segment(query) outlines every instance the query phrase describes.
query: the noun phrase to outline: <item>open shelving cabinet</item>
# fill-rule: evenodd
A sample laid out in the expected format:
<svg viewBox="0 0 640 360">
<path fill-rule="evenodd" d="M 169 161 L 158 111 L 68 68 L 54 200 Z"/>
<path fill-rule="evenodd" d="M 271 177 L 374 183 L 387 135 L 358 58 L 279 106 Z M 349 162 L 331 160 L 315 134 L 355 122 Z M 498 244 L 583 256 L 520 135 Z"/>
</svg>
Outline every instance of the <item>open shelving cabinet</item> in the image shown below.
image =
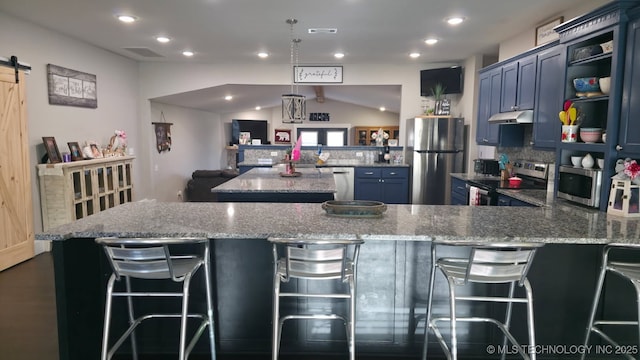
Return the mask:
<svg viewBox="0 0 640 360">
<path fill-rule="evenodd" d="M 132 201 L 133 193 L 132 169 L 134 157 L 125 156 L 101 159 L 76 161 L 72 162 L 51 164 L 38 164 L 38 174 L 43 223 L 43 227 L 45 231 L 53 227 L 71 222 L 125 203 Z"/>
<path fill-rule="evenodd" d="M 560 43 L 565 46 L 566 56 L 566 69 L 564 83 L 564 100 L 571 100 L 579 114 L 583 115 L 582 122 L 578 125 L 582 128 L 601 128 L 606 135 L 606 142 L 585 143 L 579 137 L 577 142 L 562 142 L 558 140 L 556 148 L 556 174 L 561 165 L 571 165 L 570 156 L 584 156 L 590 153 L 593 158 L 604 159 L 599 209 L 606 210 L 608 196 L 617 156 L 616 146 L 619 127 L 626 42 L 626 17 L 624 13 L 627 9 L 625 4 L 613 3 L 602 7 L 589 14 L 572 20 L 556 28 L 560 35 Z M 577 93 L 572 80 L 583 77 L 611 77 L 609 94 L 590 94 L 586 96 Z M 581 56 L 586 48 L 599 46 L 610 41 L 613 45 L 612 51 L 605 51 L 585 57 Z M 556 180 L 556 190 L 558 185 Z"/>
</svg>

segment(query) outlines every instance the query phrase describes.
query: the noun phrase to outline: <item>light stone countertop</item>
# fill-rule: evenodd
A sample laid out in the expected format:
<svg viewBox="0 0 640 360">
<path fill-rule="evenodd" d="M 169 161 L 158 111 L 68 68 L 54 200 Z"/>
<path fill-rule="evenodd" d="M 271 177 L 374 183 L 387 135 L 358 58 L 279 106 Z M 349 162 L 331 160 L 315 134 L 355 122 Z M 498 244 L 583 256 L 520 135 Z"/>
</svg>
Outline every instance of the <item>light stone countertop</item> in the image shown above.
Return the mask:
<svg viewBox="0 0 640 360">
<path fill-rule="evenodd" d="M 330 193 L 332 194 L 336 192 L 336 185 L 331 168 L 298 167 L 294 170 L 302 175 L 298 177 L 284 177 L 279 174 L 284 171 L 284 166 L 278 166 L 276 167 L 266 167 L 254 168 L 210 190 L 215 193 L 258 193 L 262 192 L 269 193 Z"/>
<path fill-rule="evenodd" d="M 538 242 L 568 244 L 640 243 L 640 219 L 627 219 L 570 206 L 555 205 L 547 207 L 485 207 L 417 205 L 389 205 L 382 218 L 345 218 L 328 216 L 319 203 L 202 203 L 142 201 L 124 204 L 36 235 L 38 240 L 64 240 L 70 238 L 93 238 L 103 236 L 137 236 L 142 237 L 165 236 L 203 236 L 215 239 L 265 239 L 271 236 L 330 239 L 335 238 L 361 238 L 365 240 L 412 241 L 487 242 L 507 241 L 518 242 Z"/>
</svg>

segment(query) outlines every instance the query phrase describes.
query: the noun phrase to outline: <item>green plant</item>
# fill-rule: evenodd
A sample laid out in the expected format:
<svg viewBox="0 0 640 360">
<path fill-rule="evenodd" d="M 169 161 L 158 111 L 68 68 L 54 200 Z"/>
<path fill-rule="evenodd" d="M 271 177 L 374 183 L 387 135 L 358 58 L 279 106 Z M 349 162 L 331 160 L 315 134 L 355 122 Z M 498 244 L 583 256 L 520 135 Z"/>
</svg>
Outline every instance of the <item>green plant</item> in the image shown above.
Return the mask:
<svg viewBox="0 0 640 360">
<path fill-rule="evenodd" d="M 446 88 L 440 83 L 436 83 L 434 87 L 431 88 L 431 92 L 437 102 L 443 98 L 444 92 Z"/>
</svg>

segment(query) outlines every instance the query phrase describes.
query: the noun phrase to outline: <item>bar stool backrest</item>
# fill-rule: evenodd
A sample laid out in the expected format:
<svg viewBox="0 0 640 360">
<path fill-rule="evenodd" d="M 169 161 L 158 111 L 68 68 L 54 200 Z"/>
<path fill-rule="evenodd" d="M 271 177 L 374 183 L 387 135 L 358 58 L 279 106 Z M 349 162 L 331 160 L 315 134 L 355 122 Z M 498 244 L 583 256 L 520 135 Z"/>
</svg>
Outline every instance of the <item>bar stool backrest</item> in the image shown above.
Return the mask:
<svg viewBox="0 0 640 360">
<path fill-rule="evenodd" d="M 505 282 L 518 281 L 521 285 L 527 274 L 536 251 L 542 244 L 530 244 L 532 245 L 473 247 L 469 257 L 469 264 L 465 278 L 465 283 L 469 281 L 474 282 L 474 278 L 482 278 L 481 282 L 487 282 L 488 280 L 492 282 Z"/>
<path fill-rule="evenodd" d="M 298 247 L 286 246 L 287 256 L 286 264 L 288 276 L 299 278 L 344 278 L 345 270 L 347 266 L 346 245 L 338 245 L 335 247 L 324 249 L 320 249 L 309 247 Z"/>
<path fill-rule="evenodd" d="M 285 282 L 290 277 L 294 278 L 313 279 L 317 280 L 322 279 L 341 279 L 346 282 L 348 276 L 352 276 L 352 274 L 346 271 L 356 263 L 359 253 L 359 246 L 364 241 L 356 240 L 340 240 L 336 241 L 326 240 L 310 240 L 271 238 L 270 240 L 274 245 L 273 249 L 274 261 L 277 263 L 283 263 L 285 272 L 283 279 Z M 285 249 L 283 253 L 278 253 L 277 245 L 282 245 Z"/>
<path fill-rule="evenodd" d="M 193 255 L 185 255 L 177 257 L 172 257 L 169 249 L 169 245 L 183 243 L 208 241 L 205 239 L 158 239 L 124 238 L 100 238 L 95 241 L 102 245 L 104 249 L 113 271 L 118 279 L 122 276 L 145 279 L 171 279 L 175 281 L 181 281 L 184 274 L 177 274 L 174 270 L 174 262 L 177 258 L 184 259 L 193 259 L 197 257 Z"/>
</svg>

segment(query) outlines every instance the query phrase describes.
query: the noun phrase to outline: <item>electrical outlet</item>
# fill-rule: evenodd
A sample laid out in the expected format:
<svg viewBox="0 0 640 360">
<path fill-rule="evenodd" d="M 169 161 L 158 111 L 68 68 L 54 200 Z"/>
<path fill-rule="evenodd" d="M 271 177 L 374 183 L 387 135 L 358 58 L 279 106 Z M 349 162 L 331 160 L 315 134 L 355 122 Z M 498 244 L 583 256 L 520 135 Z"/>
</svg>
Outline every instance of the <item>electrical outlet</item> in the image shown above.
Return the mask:
<svg viewBox="0 0 640 360">
<path fill-rule="evenodd" d="M 272 156 L 278 156 L 278 152 L 277 151 L 273 151 L 269 154 Z"/>
<path fill-rule="evenodd" d="M 356 152 L 355 156 L 358 157 L 363 157 L 363 152 Z"/>
<path fill-rule="evenodd" d="M 177 193 L 177 195 L 178 199 L 179 199 L 181 200 L 183 195 L 182 190 L 179 190 Z"/>
</svg>

